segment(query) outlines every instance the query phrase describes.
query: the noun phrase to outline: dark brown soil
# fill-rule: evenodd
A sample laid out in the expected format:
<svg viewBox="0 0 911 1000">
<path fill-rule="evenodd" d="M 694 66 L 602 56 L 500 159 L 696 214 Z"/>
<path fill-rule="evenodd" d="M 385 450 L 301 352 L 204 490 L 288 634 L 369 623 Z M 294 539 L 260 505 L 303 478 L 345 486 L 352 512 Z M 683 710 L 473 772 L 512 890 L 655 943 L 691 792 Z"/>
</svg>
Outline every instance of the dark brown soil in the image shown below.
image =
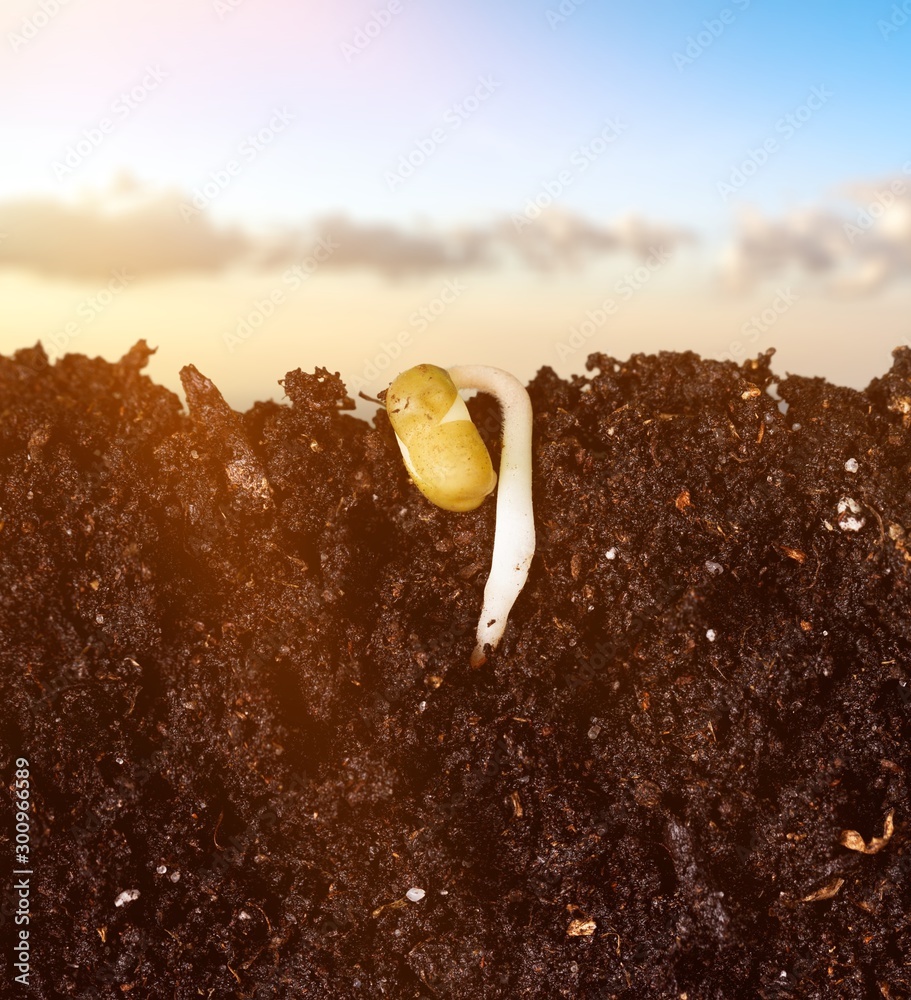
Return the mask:
<svg viewBox="0 0 911 1000">
<path fill-rule="evenodd" d="M 0 360 L 0 646 L 4 781 L 11 790 L 16 757 L 29 759 L 33 792 L 30 990 L 5 981 L 2 996 L 195 1000 L 200 997 L 437 998 L 899 998 L 911 996 L 911 796 L 911 350 L 897 350 L 892 370 L 862 393 L 804 377 L 775 382 L 768 355 L 739 367 L 683 354 L 588 359 L 589 376 L 563 381 L 545 367 L 534 380 L 537 556 L 500 648 L 478 672 L 467 667 L 493 542 L 494 501 L 467 515 L 436 510 L 409 483 L 384 412 L 372 426 L 347 414 L 344 384 L 327 370 L 289 372 L 282 384 L 291 404 L 261 403 L 239 415 L 192 365 L 182 372 L 190 409 L 141 373 L 150 352 L 141 341 L 117 365 L 72 354 L 50 366 L 40 347 Z M 880 839 L 893 812 L 895 833 L 872 854 L 841 845 L 842 831 Z M 500 422 L 490 399 L 470 405 L 493 448 Z M 3 874 L 4 961 L 10 960 L 15 898 Z M 13 866 L 11 795 L 0 814 L 4 873 Z"/>
</svg>

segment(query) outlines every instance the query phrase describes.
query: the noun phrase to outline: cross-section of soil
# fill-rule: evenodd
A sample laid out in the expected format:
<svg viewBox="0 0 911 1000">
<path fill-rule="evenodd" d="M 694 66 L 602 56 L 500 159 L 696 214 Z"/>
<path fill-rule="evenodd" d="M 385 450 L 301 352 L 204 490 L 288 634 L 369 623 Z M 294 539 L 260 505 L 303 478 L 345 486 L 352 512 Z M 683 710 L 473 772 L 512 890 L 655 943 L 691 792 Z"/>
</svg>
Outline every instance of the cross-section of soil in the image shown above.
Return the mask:
<svg viewBox="0 0 911 1000">
<path fill-rule="evenodd" d="M 51 366 L 40 346 L 0 360 L 0 696 L 3 706 L 2 929 L 6 962 L 21 927 L 13 878 L 15 761 L 27 760 L 31 786 L 30 983 L 23 997 L 60 998 L 517 998 L 901 998 L 911 996 L 911 797 L 911 350 L 896 350 L 893 368 L 861 393 L 811 378 L 776 378 L 768 354 L 739 367 L 683 354 L 588 359 L 588 374 L 565 381 L 544 367 L 532 383 L 537 554 L 500 646 L 479 671 L 468 667 L 492 547 L 495 500 L 462 515 L 433 508 L 409 482 L 384 411 L 370 424 L 353 417 L 342 380 L 324 369 L 290 372 L 282 382 L 288 401 L 232 412 L 212 382 L 190 365 L 182 372 L 189 407 L 141 373 L 151 351 L 141 341 L 116 365 L 71 354 Z M 499 415 L 490 398 L 468 404 L 497 462 Z"/>
</svg>

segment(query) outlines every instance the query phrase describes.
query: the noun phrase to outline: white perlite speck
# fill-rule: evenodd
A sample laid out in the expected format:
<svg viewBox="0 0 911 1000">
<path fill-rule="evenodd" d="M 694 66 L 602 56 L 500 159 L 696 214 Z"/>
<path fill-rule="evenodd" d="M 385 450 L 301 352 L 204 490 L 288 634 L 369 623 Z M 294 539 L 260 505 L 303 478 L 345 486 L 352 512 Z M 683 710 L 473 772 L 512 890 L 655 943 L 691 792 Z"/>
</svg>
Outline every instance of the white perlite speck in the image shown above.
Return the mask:
<svg viewBox="0 0 911 1000">
<path fill-rule="evenodd" d="M 136 900 L 140 895 L 140 891 L 137 889 L 129 889 L 120 893 L 115 900 L 114 905 L 118 908 L 122 907 L 128 903 Z"/>
<path fill-rule="evenodd" d="M 167 867 L 164 865 L 159 865 L 156 869 L 157 874 L 162 875 L 167 872 Z"/>
<path fill-rule="evenodd" d="M 866 525 L 866 517 L 860 516 L 863 508 L 857 501 L 849 497 L 843 497 L 838 503 L 837 507 L 838 517 L 837 521 L 839 528 L 843 531 L 858 532 Z"/>
<path fill-rule="evenodd" d="M 413 902 L 418 902 L 423 899 L 425 895 L 425 891 L 421 888 L 413 887 L 407 891 L 406 895 L 409 900 Z"/>
<path fill-rule="evenodd" d="M 704 565 L 707 572 L 711 575 L 721 575 L 724 571 L 724 567 L 719 563 L 711 560 L 707 560 Z"/>
<path fill-rule="evenodd" d="M 608 560 L 612 560 L 616 559 L 617 551 L 616 547 L 612 547 L 612 548 L 606 551 L 605 555 Z"/>
<path fill-rule="evenodd" d="M 716 640 L 717 634 L 714 629 L 710 629 L 706 631 L 706 637 L 708 641 L 713 642 Z"/>
<path fill-rule="evenodd" d="M 849 473 L 854 474 L 858 472 L 859 466 L 857 459 L 851 458 L 845 462 L 844 467 L 845 471 Z"/>
</svg>

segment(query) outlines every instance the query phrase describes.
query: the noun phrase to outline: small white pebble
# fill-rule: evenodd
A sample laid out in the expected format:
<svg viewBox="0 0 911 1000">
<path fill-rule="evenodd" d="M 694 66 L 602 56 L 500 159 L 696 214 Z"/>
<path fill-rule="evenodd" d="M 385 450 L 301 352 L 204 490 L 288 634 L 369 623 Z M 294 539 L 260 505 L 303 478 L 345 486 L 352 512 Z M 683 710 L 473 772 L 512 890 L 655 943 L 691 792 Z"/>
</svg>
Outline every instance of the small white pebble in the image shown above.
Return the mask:
<svg viewBox="0 0 911 1000">
<path fill-rule="evenodd" d="M 104 622 L 104 616 L 101 614 L 97 614 L 95 618 L 96 623 L 101 624 Z"/>
<path fill-rule="evenodd" d="M 707 572 L 712 575 L 721 575 L 724 571 L 724 567 L 719 563 L 711 560 L 707 560 L 704 565 Z"/>
<path fill-rule="evenodd" d="M 443 896 L 448 896 L 449 893 L 448 890 L 442 889 L 443 890 L 439 890 L 439 894 Z"/>
<path fill-rule="evenodd" d="M 115 759 L 116 763 L 117 763 L 121 765 L 124 763 L 124 758 L 120 756 L 116 756 Z"/>
<path fill-rule="evenodd" d="M 409 900 L 413 902 L 418 902 L 423 899 L 425 895 L 425 891 L 421 888 L 413 887 L 407 891 L 406 895 Z"/>
<path fill-rule="evenodd" d="M 837 505 L 838 519 L 837 518 L 838 527 L 843 531 L 858 532 L 866 525 L 866 518 L 861 516 L 863 508 L 857 501 L 850 497 L 845 496 L 840 499 Z"/>
<path fill-rule="evenodd" d="M 716 640 L 717 634 L 714 629 L 710 629 L 706 631 L 706 637 L 708 641 L 713 642 Z"/>
<path fill-rule="evenodd" d="M 139 898 L 141 892 L 137 889 L 129 889 L 120 893 L 115 900 L 115 907 L 119 908 Z"/>
<path fill-rule="evenodd" d="M 796 431 L 800 430 L 802 426 L 800 422 L 795 422 L 792 426 L 792 430 Z"/>
<path fill-rule="evenodd" d="M 164 865 L 159 865 L 156 869 L 157 874 L 162 875 L 167 872 L 167 867 Z"/>
<path fill-rule="evenodd" d="M 587 734 L 589 739 L 593 740 L 597 738 L 601 731 L 601 726 L 598 724 L 594 724 L 589 730 Z"/>
<path fill-rule="evenodd" d="M 845 471 L 852 474 L 857 473 L 859 468 L 859 465 L 856 459 L 850 458 L 845 462 L 844 467 Z"/>
<path fill-rule="evenodd" d="M 617 555 L 617 550 L 615 546 L 606 551 L 605 556 L 608 560 L 615 560 Z"/>
<path fill-rule="evenodd" d="M 173 871 L 169 876 L 170 882 L 175 883 L 179 881 L 181 877 L 180 871 Z"/>
<path fill-rule="evenodd" d="M 423 713 L 426 709 L 427 704 L 426 701 L 422 701 L 419 703 L 418 710 L 419 712 Z"/>
<path fill-rule="evenodd" d="M 238 915 L 238 919 L 243 920 L 251 920 L 251 915 L 247 911 L 241 910 Z"/>
</svg>

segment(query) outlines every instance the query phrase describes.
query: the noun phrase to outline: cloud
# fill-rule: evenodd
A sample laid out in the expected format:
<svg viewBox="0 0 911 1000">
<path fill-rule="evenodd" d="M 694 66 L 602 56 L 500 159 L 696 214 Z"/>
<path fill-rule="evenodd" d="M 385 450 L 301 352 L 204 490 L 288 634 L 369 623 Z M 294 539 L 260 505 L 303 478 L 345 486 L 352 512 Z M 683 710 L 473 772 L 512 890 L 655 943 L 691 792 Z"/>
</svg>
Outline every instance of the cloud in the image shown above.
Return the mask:
<svg viewBox="0 0 911 1000">
<path fill-rule="evenodd" d="M 894 178 L 878 184 L 857 183 L 846 186 L 841 193 L 855 207 L 842 210 L 822 206 L 791 211 L 779 220 L 771 220 L 754 211 L 747 212 L 740 218 L 738 234 L 722 260 L 723 276 L 732 287 L 742 289 L 795 267 L 811 274 L 827 275 L 831 291 L 843 294 L 860 294 L 878 290 L 893 282 L 911 277 L 911 188 L 906 178 Z"/>
<path fill-rule="evenodd" d="M 265 245 L 262 260 L 263 266 L 280 266 L 297 261 L 311 253 L 313 245 L 320 237 L 329 237 L 337 248 L 322 267 L 349 269 L 366 269 L 394 279 L 416 276 L 428 273 L 492 266 L 489 240 L 482 230 L 469 229 L 448 234 L 429 232 L 410 232 L 392 224 L 374 224 L 354 222 L 342 214 L 325 217 L 283 238 Z"/>
<path fill-rule="evenodd" d="M 654 247 L 672 248 L 693 238 L 682 230 L 651 224 L 633 215 L 608 226 L 553 207 L 519 228 L 506 216 L 486 226 L 467 226 L 446 231 L 405 227 L 390 223 L 363 223 L 336 213 L 273 235 L 256 234 L 239 228 L 218 228 L 177 193 L 148 194 L 127 178 L 102 197 L 76 206 L 44 198 L 0 203 L 0 268 L 19 267 L 54 278 L 103 280 L 121 268 L 137 279 L 205 272 L 218 272 L 237 266 L 260 269 L 285 267 L 308 256 L 319 237 L 328 237 L 337 248 L 321 267 L 329 269 L 361 269 L 394 279 L 470 269 L 489 269 L 514 264 L 539 270 L 584 266 L 605 255 L 627 252 L 643 257 Z"/>
<path fill-rule="evenodd" d="M 136 277 L 151 277 L 179 272 L 217 271 L 252 254 L 253 245 L 248 235 L 234 229 L 217 229 L 202 215 L 185 222 L 178 213 L 180 198 L 168 195 L 127 205 L 96 203 L 73 206 L 43 198 L 0 204 L 0 267 L 18 267 L 51 277 L 78 279 L 106 279 L 113 271 L 124 270 Z"/>
<path fill-rule="evenodd" d="M 610 253 L 629 252 L 644 259 L 653 248 L 676 249 L 680 244 L 695 242 L 695 237 L 686 230 L 652 224 L 634 214 L 627 215 L 611 226 L 600 225 L 582 217 L 557 208 L 550 208 L 533 221 L 517 226 L 514 220 L 503 221 L 495 229 L 496 238 L 504 247 L 508 247 L 529 266 L 547 270 L 568 266 L 581 266 L 594 256 Z"/>
</svg>

